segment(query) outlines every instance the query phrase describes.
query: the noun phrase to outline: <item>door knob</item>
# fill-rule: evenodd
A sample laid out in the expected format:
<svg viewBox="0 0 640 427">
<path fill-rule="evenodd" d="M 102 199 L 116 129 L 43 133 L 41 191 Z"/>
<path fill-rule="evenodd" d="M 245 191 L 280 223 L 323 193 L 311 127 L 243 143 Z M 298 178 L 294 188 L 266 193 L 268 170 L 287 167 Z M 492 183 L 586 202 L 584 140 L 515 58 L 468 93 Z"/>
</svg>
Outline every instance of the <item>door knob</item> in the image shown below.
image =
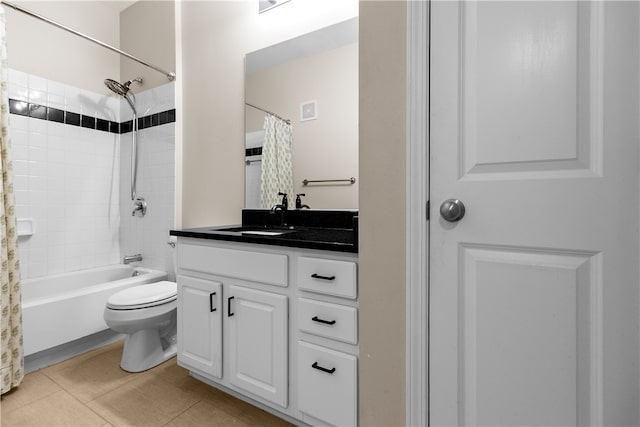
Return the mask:
<svg viewBox="0 0 640 427">
<path fill-rule="evenodd" d="M 461 200 L 455 199 L 448 199 L 441 204 L 440 209 L 440 213 L 442 218 L 447 221 L 452 222 L 456 222 L 460 220 L 464 217 L 465 213 L 465 207 Z"/>
</svg>

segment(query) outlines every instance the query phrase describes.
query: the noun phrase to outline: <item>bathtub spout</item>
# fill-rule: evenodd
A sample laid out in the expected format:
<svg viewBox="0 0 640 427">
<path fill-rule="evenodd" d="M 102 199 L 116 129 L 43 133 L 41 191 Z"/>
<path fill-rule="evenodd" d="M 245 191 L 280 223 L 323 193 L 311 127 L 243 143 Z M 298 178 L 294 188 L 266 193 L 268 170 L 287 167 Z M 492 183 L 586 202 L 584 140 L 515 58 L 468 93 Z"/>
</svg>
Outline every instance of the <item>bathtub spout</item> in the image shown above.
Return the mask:
<svg viewBox="0 0 640 427">
<path fill-rule="evenodd" d="M 136 254 L 134 255 L 130 255 L 126 256 L 123 258 L 123 262 L 124 264 L 128 264 L 134 262 L 142 261 L 142 255 L 140 254 Z"/>
</svg>

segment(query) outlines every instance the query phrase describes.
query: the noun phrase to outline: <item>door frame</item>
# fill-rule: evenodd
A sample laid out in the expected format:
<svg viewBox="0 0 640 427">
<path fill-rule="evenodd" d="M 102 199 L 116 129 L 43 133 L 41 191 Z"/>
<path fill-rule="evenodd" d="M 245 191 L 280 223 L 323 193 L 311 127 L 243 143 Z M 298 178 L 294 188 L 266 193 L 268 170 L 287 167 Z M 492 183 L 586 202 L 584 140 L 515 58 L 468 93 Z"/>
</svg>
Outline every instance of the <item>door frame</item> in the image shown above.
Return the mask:
<svg viewBox="0 0 640 427">
<path fill-rule="evenodd" d="M 407 98 L 406 177 L 406 212 L 407 216 L 406 241 L 406 425 L 417 426 L 428 426 L 429 383 L 428 378 L 429 260 L 429 223 L 427 219 L 429 194 L 429 32 L 430 0 L 407 1 Z"/>
</svg>

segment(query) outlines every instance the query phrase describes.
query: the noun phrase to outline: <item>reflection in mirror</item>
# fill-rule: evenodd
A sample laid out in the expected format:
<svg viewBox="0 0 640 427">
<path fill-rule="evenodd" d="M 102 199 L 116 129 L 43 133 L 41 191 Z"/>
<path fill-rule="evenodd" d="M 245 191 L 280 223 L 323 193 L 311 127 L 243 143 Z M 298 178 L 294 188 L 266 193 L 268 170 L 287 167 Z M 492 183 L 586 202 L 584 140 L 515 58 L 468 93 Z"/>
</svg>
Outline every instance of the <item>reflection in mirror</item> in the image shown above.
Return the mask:
<svg viewBox="0 0 640 427">
<path fill-rule="evenodd" d="M 354 18 L 249 54 L 246 58 L 245 97 L 246 158 L 245 163 L 245 208 L 269 208 L 283 200 L 277 192 L 289 192 L 289 208 L 295 208 L 295 196 L 302 193 L 301 203 L 313 209 L 358 209 L 358 203 L 358 120 L 358 19 Z M 291 175 L 291 186 L 286 188 L 287 174 Z"/>
</svg>

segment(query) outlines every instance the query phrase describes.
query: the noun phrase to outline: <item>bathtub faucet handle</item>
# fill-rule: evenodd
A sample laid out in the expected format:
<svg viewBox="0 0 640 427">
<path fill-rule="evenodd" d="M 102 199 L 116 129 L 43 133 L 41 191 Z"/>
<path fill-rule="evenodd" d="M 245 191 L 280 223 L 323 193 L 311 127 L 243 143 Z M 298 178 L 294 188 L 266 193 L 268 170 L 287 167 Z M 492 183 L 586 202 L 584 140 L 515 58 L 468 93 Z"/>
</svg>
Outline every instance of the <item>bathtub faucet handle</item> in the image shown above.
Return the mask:
<svg viewBox="0 0 640 427">
<path fill-rule="evenodd" d="M 142 261 L 142 259 L 143 259 L 141 254 L 134 254 L 136 255 L 132 255 L 124 256 L 123 261 L 124 264 L 129 264 L 129 263 Z"/>
<path fill-rule="evenodd" d="M 134 208 L 132 212 L 132 216 L 136 216 L 138 212 L 140 217 L 144 217 L 146 213 L 147 209 L 147 203 L 143 197 L 137 197 L 134 202 Z"/>
</svg>

